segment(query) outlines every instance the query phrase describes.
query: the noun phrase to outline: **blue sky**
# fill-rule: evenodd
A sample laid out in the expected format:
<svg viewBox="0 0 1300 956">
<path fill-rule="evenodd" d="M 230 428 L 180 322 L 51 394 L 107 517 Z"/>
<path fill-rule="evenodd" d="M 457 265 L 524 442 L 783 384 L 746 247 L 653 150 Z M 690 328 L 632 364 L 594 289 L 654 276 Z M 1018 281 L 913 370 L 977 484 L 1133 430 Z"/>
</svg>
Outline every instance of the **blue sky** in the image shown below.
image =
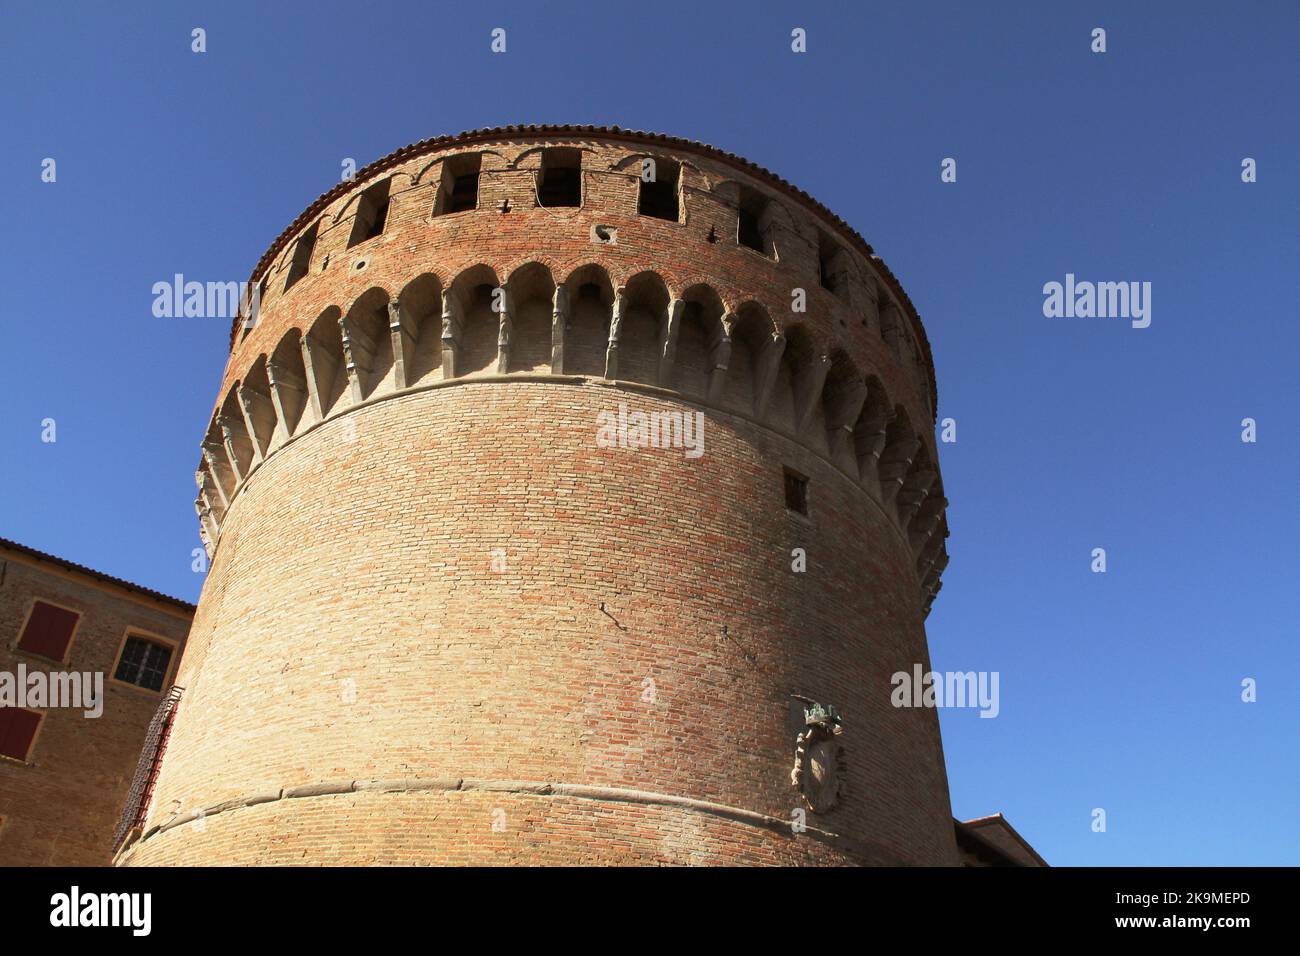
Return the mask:
<svg viewBox="0 0 1300 956">
<path fill-rule="evenodd" d="M 5 367 L 0 419 L 0 535 L 192 600 L 200 591 L 189 553 L 198 544 L 192 475 L 226 352 L 226 320 L 153 318 L 151 285 L 178 272 L 204 280 L 243 279 L 277 234 L 337 179 L 345 156 L 362 165 L 419 138 L 505 123 L 594 123 L 674 133 L 742 154 L 806 189 L 860 230 L 898 275 L 922 315 L 935 351 L 941 416 L 957 420 L 957 442 L 940 446 L 951 529 L 951 563 L 927 628 L 935 668 L 1000 672 L 1002 713 L 991 721 L 968 709 L 941 714 L 954 811 L 962 819 L 1002 810 L 1053 864 L 1300 864 L 1300 656 L 1297 652 L 1297 252 L 1300 16 L 1292 3 L 748 3 L 551 3 L 332 3 L 6 4 L 0 40 L 4 228 L 0 272 Z M 1069 273 L 1096 281 L 1150 281 L 1152 323 L 1044 317 L 1042 286 Z M 489 31 L 506 28 L 508 53 L 490 54 Z M 808 53 L 790 52 L 791 28 L 807 29 Z M 189 51 L 193 27 L 206 28 L 208 53 Z M 1240 702 L 1244 677 L 1258 680 L 1258 703 Z M 1107 29 L 1107 53 L 1090 52 L 1092 28 Z M 957 183 L 940 183 L 943 158 L 957 159 Z M 1241 442 L 1242 418 L 1258 420 L 1258 442 Z M 1107 573 L 1089 571 L 1094 547 L 1107 549 Z M 57 159 L 57 183 L 40 182 L 43 158 Z M 1258 182 L 1241 182 L 1242 158 L 1257 160 Z M 57 420 L 57 443 L 40 442 L 43 418 Z M 1107 811 L 1106 833 L 1089 828 L 1096 807 Z"/>
</svg>

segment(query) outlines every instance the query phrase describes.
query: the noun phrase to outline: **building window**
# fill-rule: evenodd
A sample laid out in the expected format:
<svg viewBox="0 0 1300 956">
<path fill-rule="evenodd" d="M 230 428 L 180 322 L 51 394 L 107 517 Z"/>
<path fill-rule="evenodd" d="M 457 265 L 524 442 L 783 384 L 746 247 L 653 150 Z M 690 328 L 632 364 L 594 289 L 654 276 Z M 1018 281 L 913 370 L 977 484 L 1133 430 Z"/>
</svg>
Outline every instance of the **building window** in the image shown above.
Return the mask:
<svg viewBox="0 0 1300 956">
<path fill-rule="evenodd" d="M 451 157 L 443 163 L 441 180 L 434 210 L 434 216 L 476 210 L 478 202 L 478 192 L 481 167 L 481 154 L 474 154 Z"/>
<path fill-rule="evenodd" d="M 135 635 L 128 635 L 114 675 L 116 680 L 154 691 L 160 691 L 169 669 L 172 653 L 172 646 Z"/>
<path fill-rule="evenodd" d="M 785 501 L 787 509 L 796 513 L 808 516 L 808 478 L 788 468 L 784 468 L 784 485 Z"/>
<path fill-rule="evenodd" d="M 541 168 L 538 178 L 537 197 L 539 205 L 546 207 L 577 207 L 581 205 L 581 154 L 579 150 L 570 148 L 552 148 L 543 151 Z"/>
<path fill-rule="evenodd" d="M 644 172 L 638 177 L 640 185 L 638 208 L 638 214 L 675 222 L 679 222 L 679 167 L 677 163 L 666 160 L 655 159 L 653 169 L 654 181 L 647 181 Z"/>
<path fill-rule="evenodd" d="M 80 616 L 78 613 L 37 599 L 16 645 L 20 650 L 59 662 L 64 662 L 76 626 Z"/>
<path fill-rule="evenodd" d="M 318 222 L 307 229 L 297 240 L 284 289 L 286 293 L 296 282 L 307 274 L 309 270 L 310 260 L 317 237 Z"/>
<path fill-rule="evenodd" d="M 350 248 L 382 234 L 385 228 L 390 204 L 390 191 L 391 179 L 386 179 L 367 188 L 360 197 L 348 246 Z"/>
<path fill-rule="evenodd" d="M 44 716 L 39 712 L 23 708 L 13 707 L 2 707 L 0 711 L 0 756 L 26 763 L 30 756 L 37 732 Z"/>
</svg>

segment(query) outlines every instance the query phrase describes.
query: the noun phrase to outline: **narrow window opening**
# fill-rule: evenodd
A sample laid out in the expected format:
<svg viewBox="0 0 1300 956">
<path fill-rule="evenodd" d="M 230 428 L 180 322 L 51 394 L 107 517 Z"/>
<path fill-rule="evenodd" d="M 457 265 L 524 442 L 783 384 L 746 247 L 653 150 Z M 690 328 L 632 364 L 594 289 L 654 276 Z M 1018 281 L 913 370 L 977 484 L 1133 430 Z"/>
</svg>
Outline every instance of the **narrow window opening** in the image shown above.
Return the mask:
<svg viewBox="0 0 1300 956">
<path fill-rule="evenodd" d="M 241 342 L 251 332 L 258 322 L 262 305 L 266 297 L 269 274 L 269 269 L 256 286 L 248 301 L 243 304 L 243 317 L 242 332 L 240 338 Z"/>
<path fill-rule="evenodd" d="M 581 205 L 581 155 L 579 150 L 568 148 L 554 148 L 543 151 L 541 168 L 538 178 L 538 204 L 545 207 L 577 207 Z"/>
<path fill-rule="evenodd" d="M 358 207 L 348 245 L 351 247 L 381 235 L 385 229 L 390 203 L 390 179 L 386 179 L 367 188 L 358 201 Z"/>
<path fill-rule="evenodd" d="M 639 177 L 640 189 L 638 203 L 638 214 L 675 222 L 679 222 L 679 165 L 674 162 L 656 159 L 654 169 L 655 180 L 647 182 L 643 175 Z"/>
<path fill-rule="evenodd" d="M 114 675 L 114 679 L 155 691 L 160 691 L 170 666 L 172 651 L 170 646 L 135 635 L 129 635 L 125 644 Z"/>
<path fill-rule="evenodd" d="M 313 225 L 302 234 L 297 241 L 294 251 L 284 290 L 287 292 L 296 282 L 307 274 L 309 270 L 310 260 L 317 237 L 318 223 Z"/>
<path fill-rule="evenodd" d="M 478 195 L 481 166 L 481 154 L 454 156 L 444 161 L 438 199 L 435 204 L 434 216 L 476 210 L 478 203 Z"/>
<path fill-rule="evenodd" d="M 769 254 L 762 230 L 762 218 L 766 205 L 766 201 L 761 194 L 746 188 L 742 188 L 738 214 L 738 224 L 737 239 L 738 243 L 764 254 Z"/>
<path fill-rule="evenodd" d="M 837 269 L 835 258 L 840 248 L 823 232 L 819 237 L 819 280 L 822 287 L 839 296 L 843 290 L 843 276 Z"/>
<path fill-rule="evenodd" d="M 784 468 L 784 488 L 786 508 L 801 515 L 808 515 L 808 478 L 788 468 Z"/>
</svg>

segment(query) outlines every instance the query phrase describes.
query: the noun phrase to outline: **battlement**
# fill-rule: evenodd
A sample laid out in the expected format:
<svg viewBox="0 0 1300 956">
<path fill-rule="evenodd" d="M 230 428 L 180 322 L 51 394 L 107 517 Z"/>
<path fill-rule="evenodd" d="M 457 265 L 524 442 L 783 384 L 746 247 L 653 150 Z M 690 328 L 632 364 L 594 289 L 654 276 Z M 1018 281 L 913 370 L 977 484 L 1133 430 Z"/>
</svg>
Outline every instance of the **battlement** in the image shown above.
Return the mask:
<svg viewBox="0 0 1300 956">
<path fill-rule="evenodd" d="M 945 504 L 932 431 L 937 396 L 928 341 L 909 299 L 863 238 L 814 200 L 761 168 L 699 143 L 614 129 L 534 127 L 482 131 L 416 144 L 380 160 L 318 199 L 270 248 L 252 274 L 259 291 L 257 314 L 236 323 L 221 392 L 202 446 L 196 507 L 209 553 L 216 553 L 226 516 L 263 462 L 320 425 L 366 405 L 418 391 L 473 384 L 543 381 L 559 386 L 603 386 L 655 395 L 749 421 L 801 445 L 848 478 L 889 517 L 911 551 L 923 607 L 929 609 L 947 564 Z"/>
</svg>

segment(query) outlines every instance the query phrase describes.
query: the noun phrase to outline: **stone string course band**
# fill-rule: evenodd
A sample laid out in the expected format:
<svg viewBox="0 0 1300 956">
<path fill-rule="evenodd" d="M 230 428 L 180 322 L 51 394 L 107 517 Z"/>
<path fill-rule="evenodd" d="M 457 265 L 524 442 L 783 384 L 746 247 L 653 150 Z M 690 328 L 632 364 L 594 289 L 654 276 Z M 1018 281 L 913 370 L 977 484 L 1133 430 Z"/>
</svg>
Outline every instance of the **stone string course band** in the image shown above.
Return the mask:
<svg viewBox="0 0 1300 956">
<path fill-rule="evenodd" d="M 629 789 L 536 781 L 402 778 L 387 780 L 332 781 L 299 786 L 232 799 L 155 824 L 139 838 L 141 843 L 175 828 L 194 824 L 225 812 L 281 800 L 322 797 L 356 792 L 407 793 L 426 791 L 483 791 L 497 793 L 568 797 L 583 800 L 657 805 L 713 815 L 789 836 L 817 840 L 852 854 L 857 858 L 887 861 L 890 854 L 883 848 L 809 825 L 800 830 L 793 829 L 791 820 L 783 820 L 753 811 L 689 798 Z M 127 857 L 138 844 L 129 842 L 120 852 Z"/>
</svg>

